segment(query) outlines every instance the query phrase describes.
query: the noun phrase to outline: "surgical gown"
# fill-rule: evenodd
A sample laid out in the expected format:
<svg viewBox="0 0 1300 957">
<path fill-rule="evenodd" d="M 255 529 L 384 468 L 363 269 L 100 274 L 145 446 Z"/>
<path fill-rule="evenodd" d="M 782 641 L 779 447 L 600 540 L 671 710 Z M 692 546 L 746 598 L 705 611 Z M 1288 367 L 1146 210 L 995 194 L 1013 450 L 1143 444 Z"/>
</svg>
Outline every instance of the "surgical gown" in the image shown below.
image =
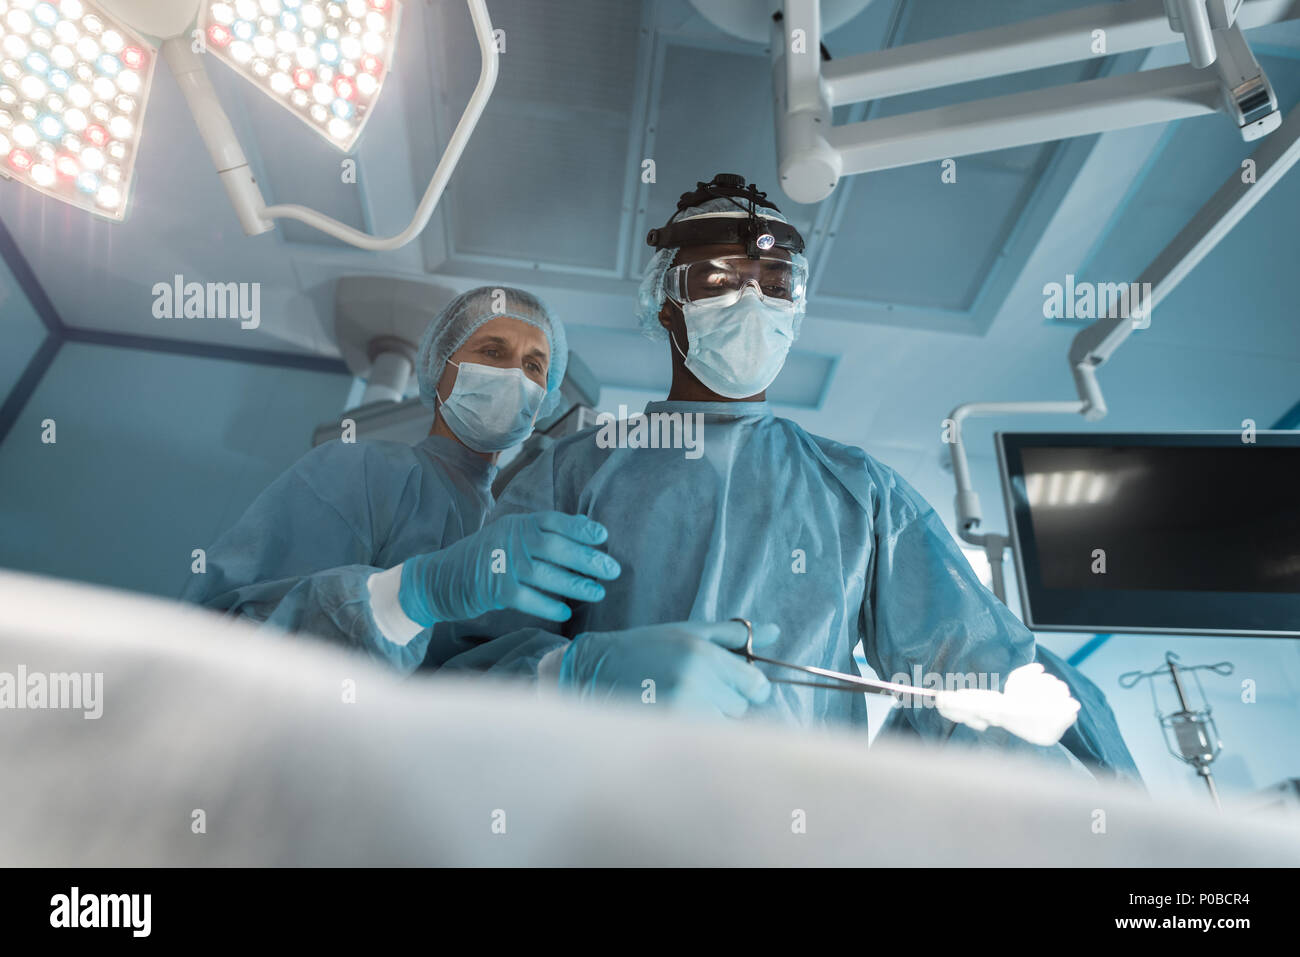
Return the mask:
<svg viewBox="0 0 1300 957">
<path fill-rule="evenodd" d="M 598 431 L 583 432 L 559 442 L 510 482 L 490 518 L 543 508 L 585 514 L 609 528 L 608 549 L 624 570 L 598 603 L 573 603 L 573 618 L 561 626 L 505 611 L 434 632 L 424 666 L 535 676 L 542 657 L 585 631 L 611 631 L 679 620 L 720 621 L 737 617 L 780 625 L 781 635 L 766 657 L 857 674 L 853 649 L 861 642 L 867 661 L 880 678 L 917 684 L 937 680 L 997 687 L 1015 668 L 1035 660 L 1034 636 L 980 581 L 932 508 L 893 471 L 858 449 L 809 434 L 793 422 L 773 415 L 767 404 L 666 401 L 649 403 L 646 412 L 702 416 L 701 455 L 692 459 L 683 448 L 604 448 Z M 863 694 L 776 683 L 768 703 L 751 711 L 807 726 L 844 722 L 866 726 L 867 710 Z M 907 722 L 923 737 L 1037 752 L 1078 768 L 1064 747 L 1036 748 L 996 728 L 981 733 L 952 723 L 930 707 L 902 708 Z"/>
<path fill-rule="evenodd" d="M 311 450 L 259 495 L 239 521 L 206 552 L 206 574 L 195 574 L 182 597 L 208 607 L 292 631 L 304 631 L 353 647 L 406 673 L 415 669 L 423 658 L 431 633 L 426 627 L 405 646 L 386 639 L 371 613 L 369 577 L 418 554 L 439 550 L 478 530 L 492 505 L 491 482 L 497 468 L 452 440 L 432 435 L 414 446 L 391 442 L 326 443 Z"/>
</svg>

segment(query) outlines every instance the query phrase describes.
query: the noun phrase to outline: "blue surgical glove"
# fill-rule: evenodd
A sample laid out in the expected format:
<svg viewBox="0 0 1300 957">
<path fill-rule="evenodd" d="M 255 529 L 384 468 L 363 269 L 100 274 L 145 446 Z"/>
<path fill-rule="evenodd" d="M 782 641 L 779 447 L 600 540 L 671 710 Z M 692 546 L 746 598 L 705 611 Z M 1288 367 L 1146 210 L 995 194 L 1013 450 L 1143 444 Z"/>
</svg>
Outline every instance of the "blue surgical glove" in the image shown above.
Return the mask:
<svg viewBox="0 0 1300 957">
<path fill-rule="evenodd" d="M 753 704 L 762 704 L 771 694 L 771 684 L 758 667 L 728 649 L 743 649 L 748 635 L 745 625 L 734 621 L 706 623 L 689 621 L 646 626 L 615 632 L 592 632 L 580 634 L 567 648 L 561 660 L 559 684 L 587 698 L 600 699 L 640 696 L 644 703 L 662 703 L 674 708 L 739 717 Z M 780 634 L 777 625 L 754 625 L 753 648 L 770 646 Z"/>
<path fill-rule="evenodd" d="M 606 591 L 596 579 L 613 580 L 620 574 L 620 566 L 613 558 L 593 547 L 607 540 L 606 527 L 586 517 L 551 511 L 507 516 L 441 550 L 412 558 L 403 563 L 398 599 L 404 613 L 414 622 L 428 627 L 438 622 L 472 619 L 493 610 L 508 608 L 553 621 L 565 621 L 572 615 L 568 606 L 543 592 L 581 601 L 600 601 Z"/>
</svg>

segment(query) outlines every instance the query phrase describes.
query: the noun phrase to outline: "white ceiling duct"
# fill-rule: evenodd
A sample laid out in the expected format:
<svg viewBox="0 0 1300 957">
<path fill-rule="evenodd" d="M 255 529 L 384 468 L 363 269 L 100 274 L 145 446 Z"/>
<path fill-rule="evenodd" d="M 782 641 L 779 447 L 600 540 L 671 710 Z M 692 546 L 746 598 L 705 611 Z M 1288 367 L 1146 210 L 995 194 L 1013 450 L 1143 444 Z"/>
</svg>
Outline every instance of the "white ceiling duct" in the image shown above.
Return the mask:
<svg viewBox="0 0 1300 957">
<path fill-rule="evenodd" d="M 352 276 L 339 279 L 336 294 L 335 335 L 344 360 L 353 374 L 368 381 L 363 404 L 382 400 L 399 401 L 405 396 L 407 384 L 413 372 L 418 345 L 429 324 L 457 294 L 454 290 L 430 283 L 379 276 Z"/>
<path fill-rule="evenodd" d="M 159 40 L 181 35 L 190 29 L 196 21 L 200 0 L 99 0 L 100 4 L 110 13 L 126 21 L 139 30 Z"/>
<path fill-rule="evenodd" d="M 704 18 L 719 28 L 744 40 L 766 44 L 770 36 L 772 16 L 783 8 L 780 0 L 689 0 Z M 865 9 L 873 0 L 821 0 L 821 20 L 824 32 L 829 33 L 846 23 Z"/>
</svg>

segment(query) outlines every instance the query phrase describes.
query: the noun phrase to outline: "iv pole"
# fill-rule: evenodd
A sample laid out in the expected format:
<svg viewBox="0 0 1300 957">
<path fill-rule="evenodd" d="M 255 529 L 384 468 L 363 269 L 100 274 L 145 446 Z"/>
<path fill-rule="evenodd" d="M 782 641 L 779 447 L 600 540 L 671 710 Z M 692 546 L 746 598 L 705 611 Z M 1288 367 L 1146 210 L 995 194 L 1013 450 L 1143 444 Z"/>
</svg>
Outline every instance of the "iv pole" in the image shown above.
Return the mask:
<svg viewBox="0 0 1300 957">
<path fill-rule="evenodd" d="M 1172 756 L 1192 766 L 1205 782 L 1216 808 L 1223 809 L 1210 767 L 1223 748 L 1199 675 L 1194 675 L 1203 705 L 1201 709 L 1195 710 L 1190 706 L 1183 679 L 1183 673 L 1209 669 L 1222 676 L 1231 675 L 1234 669 L 1232 663 L 1225 661 L 1210 665 L 1184 666 L 1174 652 L 1166 652 L 1165 666 L 1149 672 L 1134 671 L 1120 675 L 1119 684 L 1127 690 L 1146 678 L 1152 680 L 1151 689 L 1155 713 L 1165 733 L 1167 748 Z M 1180 709 L 1165 715 L 1161 713 L 1153 678 L 1166 675 L 1172 679 Z"/>
</svg>

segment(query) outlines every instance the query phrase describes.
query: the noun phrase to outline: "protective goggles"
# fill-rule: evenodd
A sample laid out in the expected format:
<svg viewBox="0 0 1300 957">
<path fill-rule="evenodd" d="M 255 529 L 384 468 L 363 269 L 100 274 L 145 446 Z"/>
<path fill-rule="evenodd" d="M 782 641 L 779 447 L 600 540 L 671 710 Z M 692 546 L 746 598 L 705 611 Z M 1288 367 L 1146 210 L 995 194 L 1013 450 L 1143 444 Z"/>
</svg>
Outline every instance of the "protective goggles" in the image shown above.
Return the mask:
<svg viewBox="0 0 1300 957">
<path fill-rule="evenodd" d="M 752 286 L 764 297 L 797 303 L 803 300 L 806 294 L 807 266 L 774 257 L 749 258 L 743 254 L 698 261 L 671 267 L 665 277 L 665 294 L 676 302 L 697 302 L 724 296 L 738 298 L 747 286 Z"/>
</svg>

